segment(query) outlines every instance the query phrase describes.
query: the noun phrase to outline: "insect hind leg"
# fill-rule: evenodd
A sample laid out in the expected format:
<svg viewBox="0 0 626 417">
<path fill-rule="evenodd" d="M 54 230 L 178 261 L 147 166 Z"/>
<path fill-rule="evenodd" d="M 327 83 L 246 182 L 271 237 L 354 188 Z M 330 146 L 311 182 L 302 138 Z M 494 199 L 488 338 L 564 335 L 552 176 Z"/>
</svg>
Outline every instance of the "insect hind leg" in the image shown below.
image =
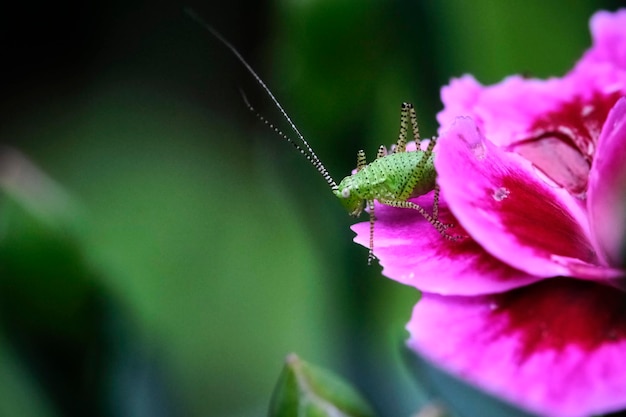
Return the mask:
<svg viewBox="0 0 626 417">
<path fill-rule="evenodd" d="M 357 163 L 356 170 L 357 172 L 364 168 L 367 164 L 365 152 L 363 150 L 359 150 L 357 154 Z"/>
<path fill-rule="evenodd" d="M 456 240 L 459 236 L 453 236 L 448 234 L 445 230 L 453 226 L 452 224 L 445 224 L 439 221 L 439 198 L 440 190 L 439 185 L 435 183 L 434 187 L 433 208 L 432 215 L 428 214 L 422 207 L 414 203 L 406 201 L 411 195 L 415 186 L 422 180 L 426 170 L 426 166 L 432 155 L 437 141 L 436 137 L 431 138 L 425 151 L 420 149 L 420 139 L 419 130 L 416 113 L 412 104 L 406 102 L 402 104 L 399 139 L 394 152 L 406 152 L 407 123 L 410 120 L 415 141 L 418 148 L 416 152 L 423 152 L 423 156 L 412 172 L 411 176 L 397 199 L 384 201 L 378 200 L 384 204 L 396 207 L 403 207 L 415 209 L 419 212 L 446 238 L 452 240 Z"/>
<path fill-rule="evenodd" d="M 413 133 L 413 139 L 419 147 L 420 138 L 419 131 L 415 109 L 411 103 L 404 102 L 401 106 L 400 130 L 397 143 L 393 152 L 395 153 L 406 152 L 408 125 L 409 120 L 410 120 Z"/>
<path fill-rule="evenodd" d="M 429 214 L 424 208 L 419 205 L 415 203 L 410 201 L 394 200 L 384 200 L 379 199 L 378 201 L 382 204 L 393 207 L 402 208 L 406 208 L 413 209 L 417 211 L 439 232 L 441 236 L 450 241 L 454 241 L 464 238 L 460 235 L 453 235 L 448 233 L 447 229 L 453 226 L 452 225 L 443 223 Z"/>
<path fill-rule="evenodd" d="M 426 151 L 418 151 L 424 153 L 418 164 L 414 167 L 406 181 L 396 199 L 403 201 L 408 199 L 412 194 L 416 186 L 424 180 L 425 175 L 429 175 L 428 174 L 425 168 L 433 152 L 434 147 L 436 143 L 436 138 L 432 138 L 429 143 Z M 438 213 L 438 207 L 433 209 L 435 213 Z M 437 218 L 438 214 L 435 215 L 435 221 Z M 435 203 L 438 205 L 438 201 Z"/>
<path fill-rule="evenodd" d="M 440 192 L 440 188 L 438 184 L 436 184 L 434 189 L 433 198 L 433 212 L 432 216 L 434 220 L 439 221 L 438 213 L 439 205 Z M 454 224 L 447 223 L 443 223 L 446 229 L 454 226 Z"/>
<path fill-rule="evenodd" d="M 446 229 L 455 226 L 452 224 L 447 224 L 439 222 L 439 209 L 440 189 L 439 184 L 435 183 L 433 193 L 433 201 L 432 216 L 433 220 L 442 224 Z M 416 174 L 422 172 L 427 161 L 433 153 L 434 146 L 436 145 L 437 139 L 436 137 L 432 137 L 425 152 L 424 156 L 414 171 Z"/>
<path fill-rule="evenodd" d="M 414 138 L 413 138 L 417 145 L 419 146 L 419 142 L 421 141 L 419 132 L 419 128 L 417 120 L 416 112 L 412 104 L 408 103 L 407 102 L 409 117 L 411 122 L 413 133 Z"/>
</svg>

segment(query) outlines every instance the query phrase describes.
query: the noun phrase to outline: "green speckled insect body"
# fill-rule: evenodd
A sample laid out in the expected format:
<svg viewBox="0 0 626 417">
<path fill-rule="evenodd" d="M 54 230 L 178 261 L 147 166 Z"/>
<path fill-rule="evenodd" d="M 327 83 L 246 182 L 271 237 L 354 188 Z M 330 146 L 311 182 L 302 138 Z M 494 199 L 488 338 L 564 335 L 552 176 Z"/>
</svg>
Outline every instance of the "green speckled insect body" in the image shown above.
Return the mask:
<svg viewBox="0 0 626 417">
<path fill-rule="evenodd" d="M 358 151 L 356 172 L 341 181 L 334 192 L 351 215 L 359 216 L 367 205 L 370 221 L 369 263 L 373 258 L 375 211 L 374 201 L 387 206 L 417 210 L 423 217 L 437 229 L 444 238 L 454 241 L 458 236 L 447 234 L 446 229 L 451 226 L 438 220 L 439 188 L 437 184 L 433 150 L 436 142 L 435 138 L 431 139 L 426 150 L 421 150 L 418 126 L 414 107 L 408 103 L 402 103 L 400 132 L 397 144 L 389 155 L 384 145 L 380 147 L 376 159 L 367 165 L 363 150 Z M 430 214 L 420 206 L 408 199 L 427 194 L 434 190 L 433 212 Z M 411 121 L 415 143 L 419 147 L 413 152 L 407 152 L 407 119 Z"/>
<path fill-rule="evenodd" d="M 375 214 L 374 201 L 387 206 L 412 209 L 417 211 L 440 232 L 443 237 L 454 241 L 458 236 L 447 234 L 446 229 L 451 226 L 440 222 L 438 218 L 439 189 L 436 183 L 436 172 L 433 161 L 433 150 L 436 142 L 435 138 L 431 139 L 426 150 L 421 150 L 418 126 L 415 111 L 411 104 L 402 103 L 400 131 L 397 143 L 389 154 L 384 146 L 380 147 L 376 159 L 368 164 L 363 150 L 358 151 L 356 173 L 345 177 L 338 185 L 334 180 L 268 87 L 236 49 L 218 32 L 204 21 L 193 11 L 187 10 L 188 14 L 202 25 L 231 51 L 250 73 L 271 99 L 299 139 L 299 145 L 254 110 L 246 97 L 242 94 L 245 103 L 262 121 L 295 147 L 318 171 L 324 178 L 342 204 L 352 216 L 359 216 L 367 206 L 370 220 L 370 237 L 368 263 L 373 259 Z M 426 194 L 434 190 L 433 214 L 408 199 Z M 408 123 L 410 119 L 414 139 L 418 147 L 414 152 L 406 152 Z"/>
</svg>

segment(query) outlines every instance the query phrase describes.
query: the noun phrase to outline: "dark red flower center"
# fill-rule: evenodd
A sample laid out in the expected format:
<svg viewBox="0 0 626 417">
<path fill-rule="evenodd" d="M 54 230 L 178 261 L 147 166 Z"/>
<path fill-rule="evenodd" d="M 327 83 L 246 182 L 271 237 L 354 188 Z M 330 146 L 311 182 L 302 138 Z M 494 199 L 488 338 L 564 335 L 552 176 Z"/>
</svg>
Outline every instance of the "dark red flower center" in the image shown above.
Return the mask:
<svg viewBox="0 0 626 417">
<path fill-rule="evenodd" d="M 610 110 L 621 95 L 621 93 L 604 94 L 595 92 L 589 100 L 577 97 L 570 101 L 562 103 L 560 107 L 536 120 L 533 125 L 529 127 L 530 137 L 512 144 L 510 148 L 532 162 L 538 168 L 554 181 L 565 188 L 571 193 L 581 198 L 585 198 L 589 171 L 595 152 L 601 130 Z"/>
</svg>

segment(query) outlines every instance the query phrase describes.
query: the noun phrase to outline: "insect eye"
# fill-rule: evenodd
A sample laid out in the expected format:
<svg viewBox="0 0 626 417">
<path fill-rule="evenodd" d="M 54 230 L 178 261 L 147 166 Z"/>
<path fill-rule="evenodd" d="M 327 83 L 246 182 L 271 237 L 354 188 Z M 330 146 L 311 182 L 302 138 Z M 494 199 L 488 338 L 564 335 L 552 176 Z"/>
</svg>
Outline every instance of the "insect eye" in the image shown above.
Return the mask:
<svg viewBox="0 0 626 417">
<path fill-rule="evenodd" d="M 350 188 L 349 188 L 345 187 L 347 188 L 342 189 L 341 194 L 343 198 L 348 198 L 350 195 Z"/>
</svg>

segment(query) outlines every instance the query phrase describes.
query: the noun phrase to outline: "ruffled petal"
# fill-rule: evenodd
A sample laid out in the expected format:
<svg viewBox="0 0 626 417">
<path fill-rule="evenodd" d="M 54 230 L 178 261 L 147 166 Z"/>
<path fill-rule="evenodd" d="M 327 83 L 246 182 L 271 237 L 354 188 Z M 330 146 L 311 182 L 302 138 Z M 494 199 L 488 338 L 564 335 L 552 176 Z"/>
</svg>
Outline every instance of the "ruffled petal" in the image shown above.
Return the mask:
<svg viewBox="0 0 626 417">
<path fill-rule="evenodd" d="M 459 79 L 453 79 L 449 85 L 442 88 L 441 96 L 445 108 L 436 116 L 440 125 L 439 134 L 443 133 L 451 127 L 456 117 L 463 116 L 471 117 L 482 132 L 489 137 L 492 142 L 499 146 L 505 147 L 518 141 L 526 139 L 534 134 L 533 126 L 538 119 L 547 113 L 553 111 L 559 107 L 564 99 L 572 95 L 575 85 L 556 78 L 545 80 L 531 79 L 516 75 L 508 77 L 498 84 L 486 87 L 479 84 L 473 77 L 466 75 Z"/>
<path fill-rule="evenodd" d="M 567 279 L 551 279 L 501 294 L 471 297 L 449 297 L 425 293 L 414 309 L 412 318 L 407 327 L 410 333 L 409 346 L 417 352 L 453 374 L 523 408 L 546 416 L 563 417 L 579 417 L 610 412 L 626 407 L 626 366 L 623 359 L 626 355 L 626 298 L 623 292 L 593 282 Z"/>
<path fill-rule="evenodd" d="M 441 294 L 472 295 L 499 292 L 525 285 L 540 279 L 506 265 L 487 253 L 475 242 L 469 238 L 453 241 L 445 240 L 435 228 L 414 210 L 393 208 L 376 204 L 376 220 L 374 234 L 374 252 L 383 268 L 383 275 L 402 283 L 424 291 Z M 369 222 L 354 224 L 351 229 L 358 234 L 354 240 L 365 247 L 369 247 Z M 446 223 L 456 224 L 456 220 L 449 211 L 443 198 L 439 206 L 440 220 Z M 428 212 L 432 213 L 433 194 L 411 200 L 423 207 Z M 464 231 L 458 227 L 447 229 L 451 233 L 465 235 Z"/>
<path fill-rule="evenodd" d="M 593 45 L 583 56 L 572 70 L 562 78 L 550 78 L 546 80 L 522 77 L 517 75 L 508 77 L 498 84 L 484 87 L 470 75 L 451 80 L 450 84 L 442 88 L 441 95 L 444 108 L 437 116 L 440 126 L 439 133 L 443 133 L 453 124 L 456 117 L 465 116 L 473 118 L 479 129 L 497 145 L 505 147 L 541 133 L 542 127 L 536 124 L 548 113 L 558 113 L 563 106 L 578 100 L 586 101 L 598 94 L 605 96 L 617 93 L 626 93 L 626 49 L 622 47 L 626 42 L 626 9 L 613 13 L 602 11 L 595 14 L 590 23 L 593 41 Z"/>
<path fill-rule="evenodd" d="M 563 77 L 544 80 L 512 76 L 495 85 L 483 86 L 469 75 L 451 81 L 449 86 L 443 87 L 441 95 L 445 107 L 438 115 L 440 134 L 448 130 L 457 116 L 470 116 L 484 135 L 496 145 L 521 154 L 555 182 L 565 188 L 572 194 L 585 199 L 589 169 L 595 151 L 597 138 L 608 111 L 620 96 L 626 95 L 626 49 L 620 47 L 626 43 L 626 9 L 613 13 L 597 12 L 591 20 L 593 44 L 572 70 Z"/>
<path fill-rule="evenodd" d="M 598 247 L 605 263 L 615 266 L 624 266 L 624 238 L 626 234 L 626 98 L 621 98 L 610 112 L 603 128 L 589 178 L 589 187 L 587 204 L 591 227 Z"/>
<path fill-rule="evenodd" d="M 626 50 L 623 46 L 626 42 L 626 32 L 624 28 L 626 24 L 626 9 L 613 13 L 602 11 L 598 12 L 591 18 L 590 25 L 592 37 L 592 47 L 584 53 L 573 69 L 565 76 L 578 86 L 577 95 L 586 101 L 594 94 L 610 95 L 617 93 L 626 94 Z"/>
<path fill-rule="evenodd" d="M 485 127 L 482 123 L 481 118 L 476 114 L 475 110 L 479 103 L 481 95 L 486 88 L 475 79 L 472 75 L 466 74 L 459 78 L 454 78 L 450 80 L 450 84 L 441 88 L 441 97 L 444 107 L 437 115 L 437 120 L 440 126 L 439 131 L 440 134 L 450 128 L 458 116 L 468 116 L 473 118 L 480 129 L 484 131 Z"/>
<path fill-rule="evenodd" d="M 505 263 L 529 274 L 541 277 L 562 276 L 575 276 L 573 272 L 589 274 L 576 276 L 580 278 L 597 279 L 615 276 L 614 271 L 598 267 L 598 260 L 589 238 L 585 214 L 577 201 L 564 190 L 548 185 L 527 162 L 517 155 L 503 151 L 482 136 L 470 118 L 458 118 L 450 130 L 440 137 L 435 161 L 440 187 L 444 191 L 451 211 L 468 234 L 488 252 Z M 590 268 L 574 268 L 569 265 L 586 265 Z"/>
<path fill-rule="evenodd" d="M 626 26 L 626 8 L 615 12 L 601 11 L 594 14 L 589 22 L 593 40 L 592 48 L 584 55 L 582 61 L 593 61 L 599 63 L 607 62 L 615 67 L 621 69 L 626 70 L 626 48 L 623 47 L 626 43 L 626 32 L 624 29 Z"/>
</svg>

